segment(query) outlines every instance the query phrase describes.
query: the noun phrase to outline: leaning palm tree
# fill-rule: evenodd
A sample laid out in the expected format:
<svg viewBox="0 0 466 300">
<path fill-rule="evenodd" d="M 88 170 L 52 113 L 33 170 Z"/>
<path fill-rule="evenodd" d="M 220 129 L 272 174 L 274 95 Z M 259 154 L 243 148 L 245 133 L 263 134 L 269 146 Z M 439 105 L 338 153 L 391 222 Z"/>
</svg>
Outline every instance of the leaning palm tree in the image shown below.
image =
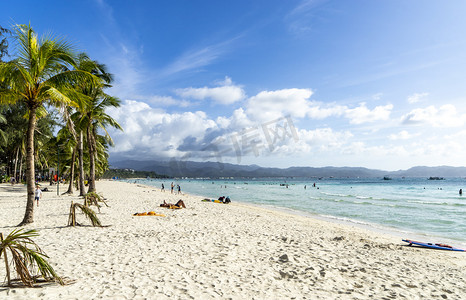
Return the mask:
<svg viewBox="0 0 466 300">
<path fill-rule="evenodd" d="M 26 135 L 27 193 L 27 202 L 25 215 L 20 225 L 28 224 L 33 222 L 35 173 L 34 162 L 34 135 L 37 119 L 37 112 L 43 108 L 45 103 L 61 108 L 63 112 L 67 106 L 74 105 L 74 100 L 67 96 L 66 90 L 70 90 L 73 83 L 87 80 L 97 82 L 97 78 L 88 72 L 77 70 L 70 70 L 70 66 L 75 66 L 75 56 L 72 46 L 63 40 L 51 37 L 39 38 L 30 25 L 16 25 L 14 37 L 17 42 L 17 58 L 6 63 L 0 62 L 0 81 L 5 84 L 0 91 L 0 103 L 7 104 L 12 104 L 23 101 L 28 110 L 28 127 Z"/>
<path fill-rule="evenodd" d="M 22 231 L 23 229 L 13 230 L 4 240 L 2 232 L 0 235 L 0 259 L 3 253 L 5 263 L 8 285 L 11 286 L 12 282 L 9 267 L 8 255 L 11 255 L 11 259 L 19 279 L 24 285 L 32 287 L 37 282 L 39 277 L 43 277 L 43 280 L 48 281 L 55 281 L 62 285 L 64 284 L 63 280 L 57 275 L 51 265 L 46 260 L 48 257 L 32 239 L 40 234 L 35 230 Z"/>
</svg>

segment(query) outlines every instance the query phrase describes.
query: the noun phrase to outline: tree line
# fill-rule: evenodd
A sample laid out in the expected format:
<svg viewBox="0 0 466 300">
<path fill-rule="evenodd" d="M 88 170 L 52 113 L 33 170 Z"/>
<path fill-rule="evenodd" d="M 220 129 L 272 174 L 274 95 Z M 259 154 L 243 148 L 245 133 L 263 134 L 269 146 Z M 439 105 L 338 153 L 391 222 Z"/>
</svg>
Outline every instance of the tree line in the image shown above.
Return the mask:
<svg viewBox="0 0 466 300">
<path fill-rule="evenodd" d="M 110 168 L 103 174 L 101 178 L 106 179 L 111 179 L 116 178 L 120 179 L 141 178 L 170 178 L 169 176 L 163 175 L 158 174 L 153 171 L 143 171 L 124 169 L 118 169 Z"/>
<path fill-rule="evenodd" d="M 19 226 L 33 222 L 34 210 L 34 192 L 37 176 L 52 167 L 57 168 L 61 178 L 65 175 L 69 183 L 67 193 L 73 193 L 75 183 L 81 197 L 86 194 L 85 181 L 89 182 L 87 192 L 96 192 L 95 180 L 103 175 L 108 168 L 108 148 L 114 144 L 107 130 L 110 126 L 122 130 L 121 126 L 105 112 L 107 108 L 120 106 L 120 100 L 106 93 L 113 80 L 105 65 L 93 60 L 86 53 L 77 53 L 74 46 L 61 38 L 50 36 L 40 36 L 28 25 L 14 25 L 11 30 L 0 26 L 0 175 L 12 177 L 20 181 L 24 178 L 27 186 L 27 203 L 24 217 Z"/>
</svg>

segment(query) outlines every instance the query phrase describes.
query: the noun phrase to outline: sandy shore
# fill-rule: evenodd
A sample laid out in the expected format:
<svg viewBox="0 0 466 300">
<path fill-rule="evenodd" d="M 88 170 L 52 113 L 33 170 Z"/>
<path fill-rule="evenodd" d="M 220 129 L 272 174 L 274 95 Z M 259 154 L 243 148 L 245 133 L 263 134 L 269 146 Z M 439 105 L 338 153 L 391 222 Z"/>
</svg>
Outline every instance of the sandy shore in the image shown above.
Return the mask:
<svg viewBox="0 0 466 300">
<path fill-rule="evenodd" d="M 35 240 L 50 257 L 50 261 L 59 275 L 76 281 L 72 285 L 63 286 L 53 284 L 35 288 L 8 288 L 0 285 L 0 299 L 208 299 L 212 298 L 233 299 L 453 299 L 466 299 L 466 253 L 420 249 L 402 246 L 401 239 L 362 229 L 235 203 L 228 205 L 201 202 L 201 197 L 172 195 L 154 188 L 135 184 L 101 180 L 97 185 L 98 192 L 107 197 L 110 207 L 103 207 L 99 217 L 106 227 L 66 227 L 71 200 L 82 202 L 75 196 L 57 196 L 55 187 L 45 193 L 39 207 L 35 207 L 35 222 L 25 227 L 38 229 L 41 235 Z M 25 207 L 25 186 L 0 185 L 0 231 L 7 235 L 22 219 Z M 159 207 L 163 199 L 173 203 L 182 198 L 188 207 L 180 210 L 171 210 Z M 166 217 L 150 216 L 134 217 L 132 213 L 148 211 L 163 213 Z M 5 279 L 3 256 L 0 262 L 0 281 Z M 82 215 L 78 215 L 78 223 L 91 224 Z"/>
</svg>

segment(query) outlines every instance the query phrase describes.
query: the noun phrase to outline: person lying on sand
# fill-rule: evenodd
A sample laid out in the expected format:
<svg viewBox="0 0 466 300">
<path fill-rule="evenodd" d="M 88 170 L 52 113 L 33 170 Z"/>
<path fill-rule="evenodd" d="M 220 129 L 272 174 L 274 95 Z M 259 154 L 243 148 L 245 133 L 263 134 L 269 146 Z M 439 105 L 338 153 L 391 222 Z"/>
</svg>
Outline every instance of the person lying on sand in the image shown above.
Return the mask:
<svg viewBox="0 0 466 300">
<path fill-rule="evenodd" d="M 184 204 L 183 200 L 180 199 L 176 204 L 167 203 L 164 199 L 164 203 L 159 205 L 161 206 L 159 207 L 176 208 L 186 208 L 185 204 Z"/>
</svg>

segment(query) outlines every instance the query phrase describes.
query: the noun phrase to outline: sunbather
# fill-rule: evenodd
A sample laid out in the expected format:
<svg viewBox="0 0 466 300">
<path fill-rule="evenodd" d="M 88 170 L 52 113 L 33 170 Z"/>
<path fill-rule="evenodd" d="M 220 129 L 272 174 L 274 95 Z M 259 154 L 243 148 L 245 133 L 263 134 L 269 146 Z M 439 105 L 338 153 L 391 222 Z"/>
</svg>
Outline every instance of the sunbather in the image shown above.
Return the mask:
<svg viewBox="0 0 466 300">
<path fill-rule="evenodd" d="M 184 204 L 183 200 L 180 199 L 176 204 L 173 204 L 167 203 L 164 199 L 164 203 L 159 205 L 161 206 L 159 207 L 176 208 L 186 208 L 185 204 Z"/>
</svg>

